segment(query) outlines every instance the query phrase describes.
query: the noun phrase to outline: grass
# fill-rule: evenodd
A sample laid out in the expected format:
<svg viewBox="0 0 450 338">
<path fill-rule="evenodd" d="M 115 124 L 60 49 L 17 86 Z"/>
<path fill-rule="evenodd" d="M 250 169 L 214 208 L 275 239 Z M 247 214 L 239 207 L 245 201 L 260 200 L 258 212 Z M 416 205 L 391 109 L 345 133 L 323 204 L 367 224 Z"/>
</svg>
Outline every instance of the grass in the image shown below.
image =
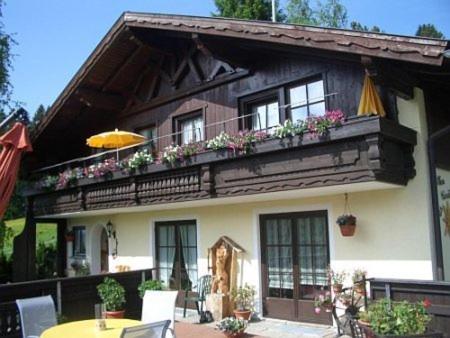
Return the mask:
<svg viewBox="0 0 450 338">
<path fill-rule="evenodd" d="M 37 226 L 37 238 L 36 243 L 43 242 L 47 245 L 50 244 L 56 244 L 56 224 L 48 223 L 37 223 L 36 228 Z M 7 226 L 13 229 L 14 235 L 15 236 L 19 235 L 23 230 L 25 223 L 25 218 L 20 218 L 18 219 L 6 221 Z M 12 255 L 13 238 L 5 245 L 5 252 L 6 256 Z"/>
</svg>

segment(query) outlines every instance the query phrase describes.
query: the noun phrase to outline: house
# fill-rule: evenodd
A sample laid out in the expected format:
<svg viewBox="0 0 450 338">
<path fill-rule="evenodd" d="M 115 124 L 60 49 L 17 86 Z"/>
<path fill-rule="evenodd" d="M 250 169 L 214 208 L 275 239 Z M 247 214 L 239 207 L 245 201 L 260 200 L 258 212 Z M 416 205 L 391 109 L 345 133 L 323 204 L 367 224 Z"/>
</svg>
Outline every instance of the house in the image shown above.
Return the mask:
<svg viewBox="0 0 450 338">
<path fill-rule="evenodd" d="M 327 265 L 337 270 L 367 269 L 369 277 L 450 280 L 450 231 L 449 94 L 449 41 L 314 27 L 227 19 L 136 13 L 125 13 L 120 17 L 56 100 L 32 139 L 34 151 L 25 161 L 31 178 L 25 231 L 15 240 L 15 278 L 24 280 L 33 278 L 35 224 L 42 221 L 58 223 L 59 273 L 73 273 L 72 267 L 88 263 L 91 273 L 156 267 L 166 285 L 180 290 L 194 285 L 198 277 L 209 273 L 208 249 L 222 236 L 227 236 L 245 250 L 239 262 L 238 282 L 257 286 L 258 308 L 264 316 L 291 320 L 330 323 L 329 314 L 314 315 L 313 302 L 316 292 L 327 285 Z M 269 132 L 264 137 L 232 151 L 217 148 L 199 152 L 186 146 L 183 160 L 155 162 L 133 170 L 118 169 L 115 151 L 99 157 L 85 144 L 89 136 L 115 128 L 137 132 L 153 140 L 145 145 L 119 151 L 123 161 L 144 147 L 154 154 L 181 149 L 169 145 L 190 145 L 248 130 Z M 320 133 L 303 130 L 303 135 L 274 137 L 273 128 L 287 120 L 298 121 L 340 109 L 347 120 Z M 366 72 L 376 84 L 387 116 L 356 116 Z M 356 234 L 343 238 L 335 219 L 348 211 L 357 217 Z M 55 177 L 68 169 L 70 174 L 57 184 Z M 63 240 L 67 230 L 74 236 L 73 242 Z M 32 179 L 40 181 L 38 189 Z"/>
</svg>

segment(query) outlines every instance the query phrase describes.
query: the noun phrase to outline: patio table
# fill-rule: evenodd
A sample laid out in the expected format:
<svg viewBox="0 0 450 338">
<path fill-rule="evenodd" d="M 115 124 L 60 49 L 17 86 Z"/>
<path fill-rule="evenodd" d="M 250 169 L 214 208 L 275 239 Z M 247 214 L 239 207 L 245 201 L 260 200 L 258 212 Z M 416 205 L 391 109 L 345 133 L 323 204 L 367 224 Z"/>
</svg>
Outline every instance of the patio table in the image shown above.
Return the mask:
<svg viewBox="0 0 450 338">
<path fill-rule="evenodd" d="M 115 338 L 119 338 L 123 328 L 135 326 L 142 324 L 140 321 L 127 319 L 106 319 L 106 325 L 107 329 L 103 331 L 96 330 L 96 319 L 92 320 L 87 320 L 71 322 L 55 326 L 44 331 L 40 338 Z"/>
</svg>

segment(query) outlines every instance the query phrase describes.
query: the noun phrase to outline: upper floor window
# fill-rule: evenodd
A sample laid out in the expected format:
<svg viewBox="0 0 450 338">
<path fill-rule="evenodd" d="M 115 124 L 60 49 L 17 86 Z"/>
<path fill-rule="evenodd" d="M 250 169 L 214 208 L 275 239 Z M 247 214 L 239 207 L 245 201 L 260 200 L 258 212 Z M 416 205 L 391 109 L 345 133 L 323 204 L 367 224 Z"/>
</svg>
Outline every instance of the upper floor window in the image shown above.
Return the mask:
<svg viewBox="0 0 450 338">
<path fill-rule="evenodd" d="M 155 125 L 143 128 L 137 130 L 137 133 L 147 138 L 148 141 L 152 141 L 148 143 L 148 144 L 152 150 L 155 150 L 156 149 L 157 139 L 156 141 L 157 135 L 157 129 Z"/>
<path fill-rule="evenodd" d="M 204 140 L 204 128 L 203 113 L 196 113 L 198 114 L 193 114 L 187 117 L 177 119 L 177 125 L 178 139 L 180 144 L 187 144 L 202 141 Z"/>
<path fill-rule="evenodd" d="M 325 100 L 323 79 L 312 82 L 308 82 L 288 89 L 288 93 L 290 106 L 290 117 L 292 121 L 303 120 L 310 116 L 316 116 L 325 114 Z"/>
<path fill-rule="evenodd" d="M 278 100 L 272 100 L 274 99 L 264 102 L 260 102 L 251 104 L 250 107 L 252 126 L 252 130 L 263 130 L 268 129 L 277 125 L 280 123 L 280 119 L 279 106 Z"/>
<path fill-rule="evenodd" d="M 76 257 L 84 257 L 86 254 L 86 244 L 85 246 L 86 238 L 86 230 L 84 226 L 76 226 L 72 228 L 72 230 L 74 234 L 73 251 L 73 256 Z"/>
</svg>

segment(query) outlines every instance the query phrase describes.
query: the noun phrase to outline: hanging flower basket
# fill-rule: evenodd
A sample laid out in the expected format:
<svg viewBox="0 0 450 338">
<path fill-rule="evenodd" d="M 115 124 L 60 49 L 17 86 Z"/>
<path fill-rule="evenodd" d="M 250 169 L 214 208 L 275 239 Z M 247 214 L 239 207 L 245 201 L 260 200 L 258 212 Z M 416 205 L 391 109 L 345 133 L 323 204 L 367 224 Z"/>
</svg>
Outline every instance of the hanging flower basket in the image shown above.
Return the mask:
<svg viewBox="0 0 450 338">
<path fill-rule="evenodd" d="M 345 201 L 344 214 L 338 217 L 336 221 L 340 228 L 342 236 L 347 237 L 355 236 L 354 235 L 356 227 L 356 217 L 351 214 L 349 205 L 348 200 L 348 195 L 346 192 L 345 197 Z"/>
</svg>

